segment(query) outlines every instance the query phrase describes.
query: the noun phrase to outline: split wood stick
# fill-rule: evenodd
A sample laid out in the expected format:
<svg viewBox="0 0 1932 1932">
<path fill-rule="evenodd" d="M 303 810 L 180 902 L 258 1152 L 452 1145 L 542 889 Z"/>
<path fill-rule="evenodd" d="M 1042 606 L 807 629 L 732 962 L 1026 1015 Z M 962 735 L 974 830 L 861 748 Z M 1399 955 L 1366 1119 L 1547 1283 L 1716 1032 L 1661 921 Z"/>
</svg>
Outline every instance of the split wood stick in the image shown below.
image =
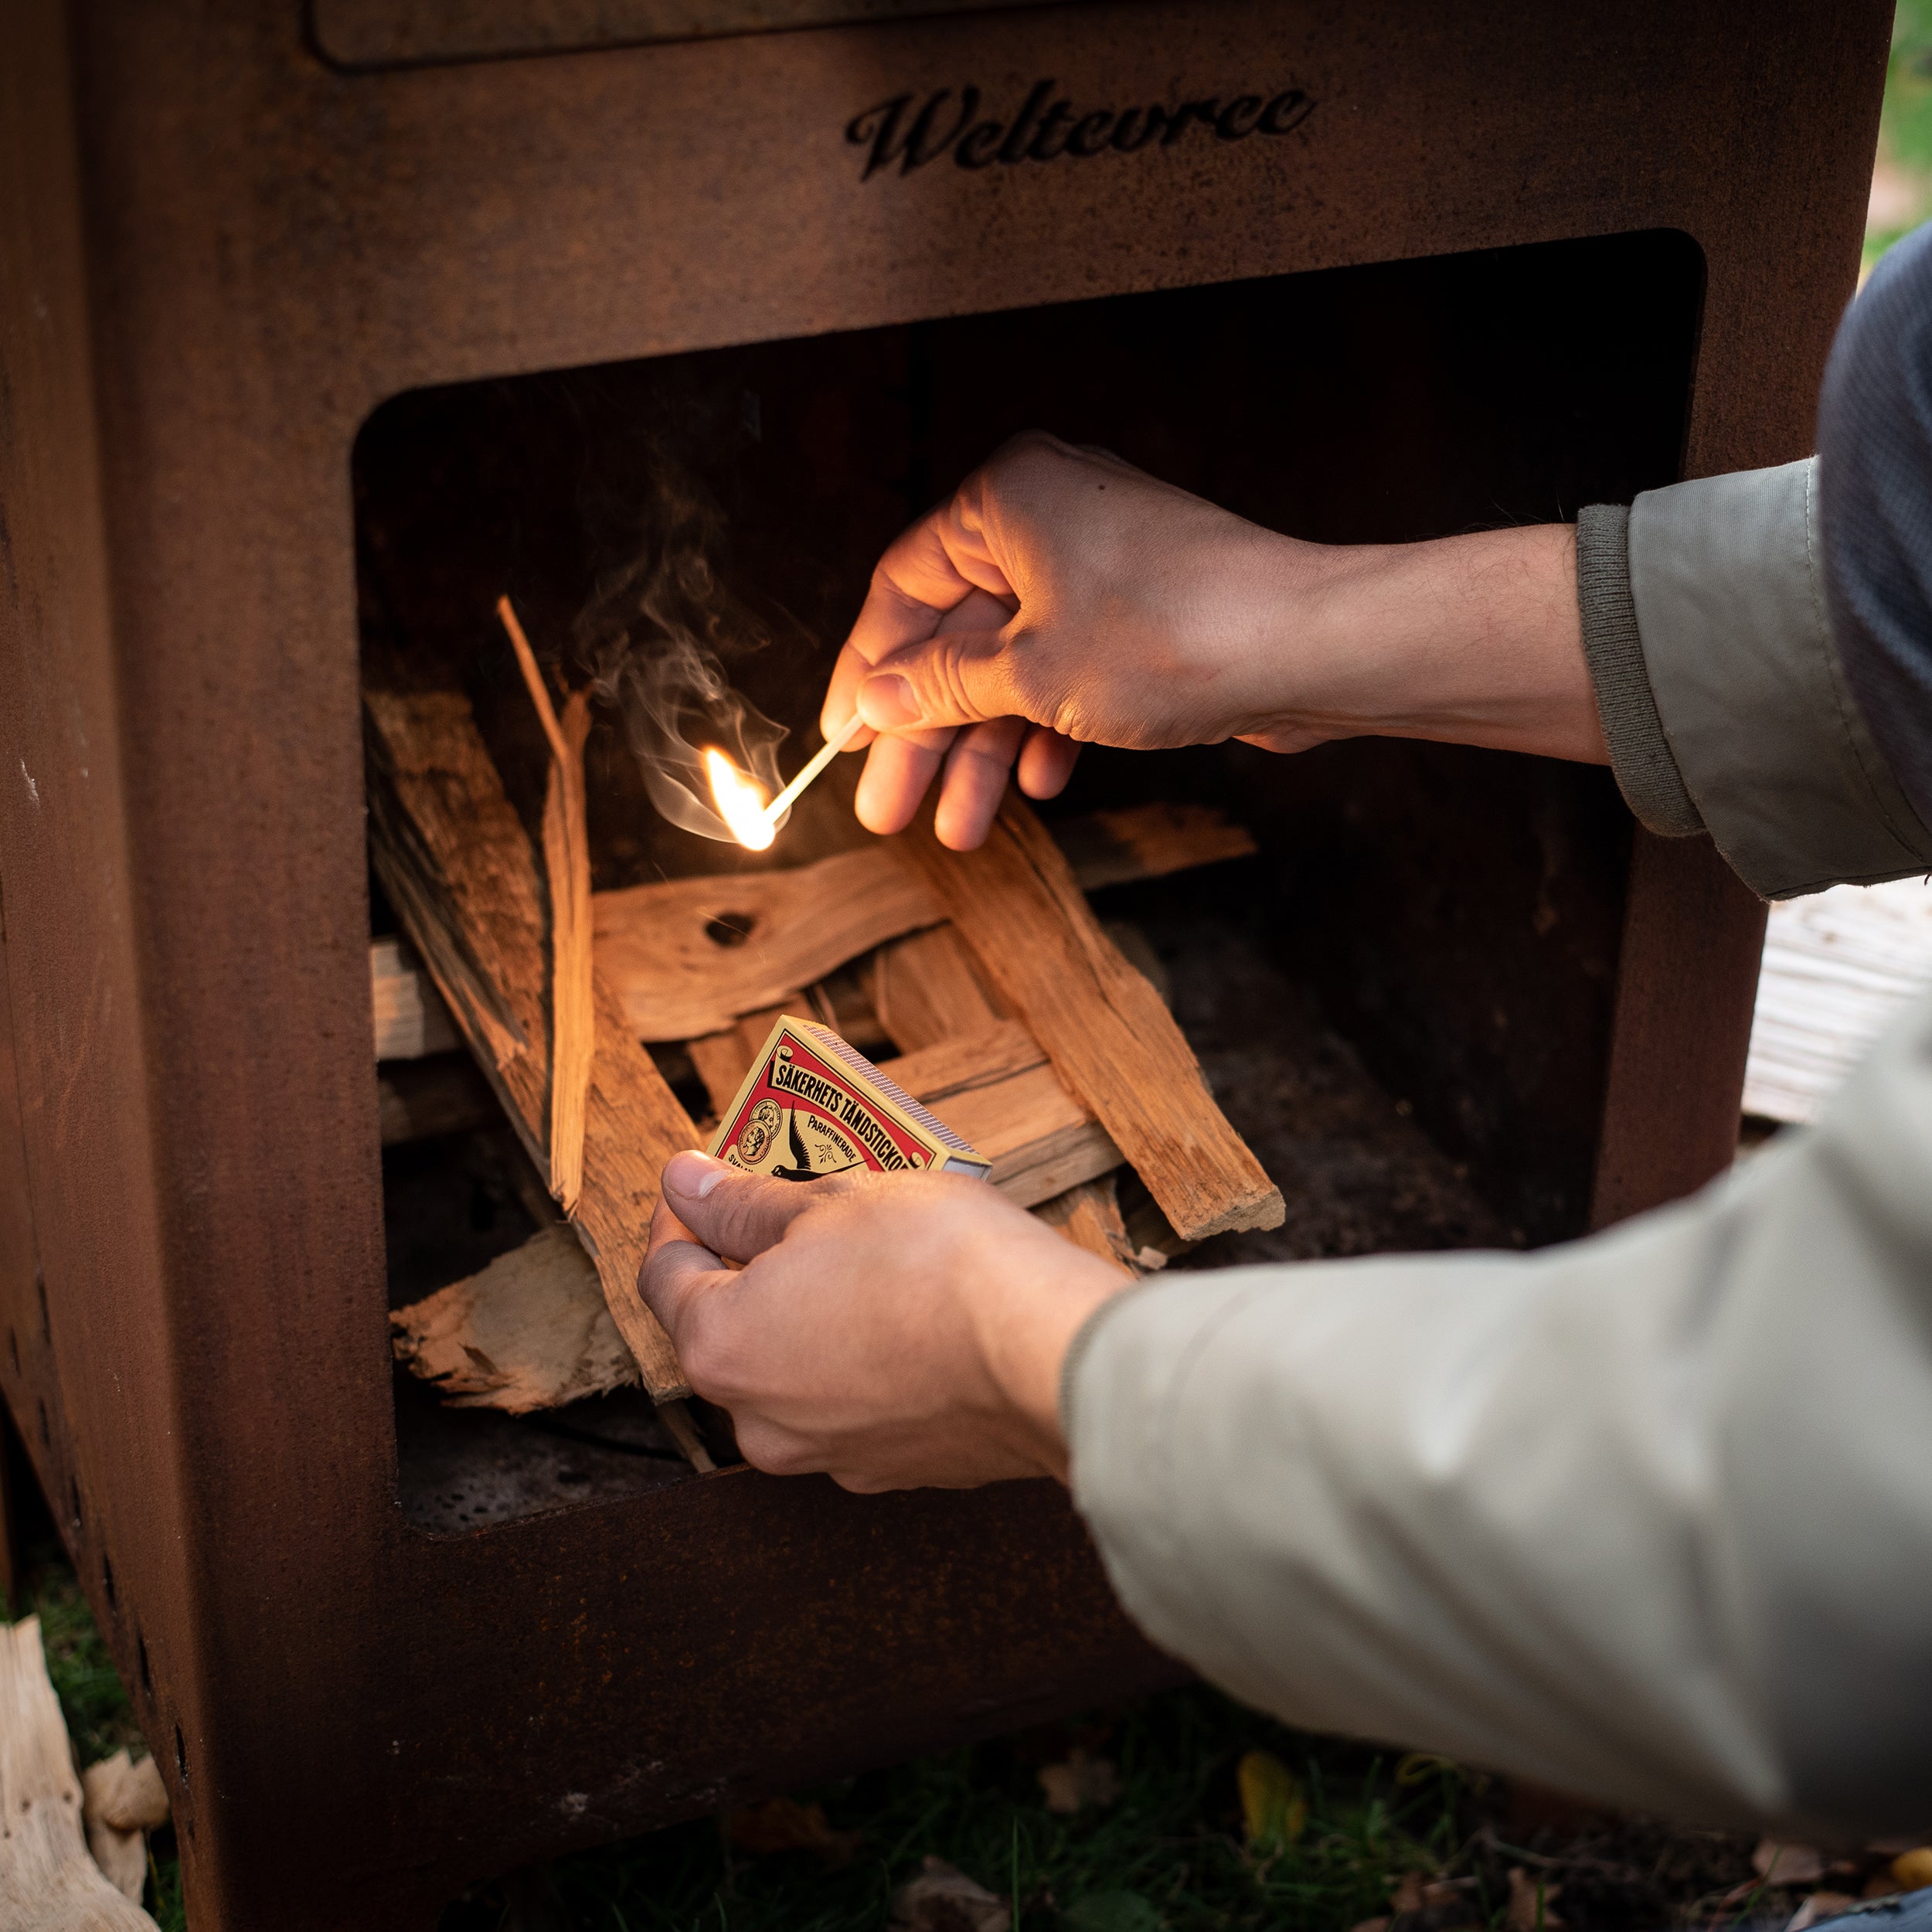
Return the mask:
<svg viewBox="0 0 1932 1932">
<path fill-rule="evenodd" d="M 1070 1242 L 1137 1278 L 1143 1271 L 1137 1264 L 1119 1205 L 1117 1176 L 1111 1174 L 1082 1183 L 1039 1205 L 1035 1210 L 1039 1218 L 1056 1228 Z"/>
<path fill-rule="evenodd" d="M 773 1007 L 875 947 L 942 922 L 945 910 L 882 840 L 798 868 L 674 880 L 597 893 L 592 900 L 597 968 L 618 993 L 640 1039 L 685 1040 L 726 1030 L 744 1014 Z M 1206 807 L 1158 804 L 1088 815 L 1056 827 L 1083 889 L 1155 876 L 1251 852 L 1250 835 Z M 455 1043 L 439 998 L 393 939 L 371 948 L 378 1059 L 414 1057 Z M 916 1030 L 893 1036 L 907 1051 L 938 1037 Z M 981 999 L 975 1009 L 981 1022 L 997 1010 Z M 887 968 L 890 986 L 896 989 L 907 977 Z"/>
<path fill-rule="evenodd" d="M 988 986 L 977 961 L 955 928 L 947 923 L 906 936 L 879 947 L 861 975 L 880 1026 L 903 1051 L 910 1053 L 931 1047 L 957 1036 L 977 1032 L 1004 1017 L 1004 1007 Z"/>
<path fill-rule="evenodd" d="M 552 986 L 548 1172 L 551 1189 L 567 1216 L 575 1211 L 582 1189 L 585 1121 L 595 1047 L 591 876 L 583 753 L 590 724 L 587 692 L 570 693 L 560 719 L 553 706 L 538 663 L 507 594 L 498 600 L 498 615 L 511 641 L 552 753 L 542 826 L 550 913 Z"/>
<path fill-rule="evenodd" d="M 39 1618 L 31 1615 L 10 1627 L 0 1626 L 0 1814 L 6 1821 L 0 1841 L 0 1925 L 26 1932 L 155 1932 L 155 1921 L 105 1876 L 90 1854 L 83 1833 L 83 1792 L 75 1770 L 66 1726 L 46 1667 Z"/>
<path fill-rule="evenodd" d="M 1109 1132 L 1182 1237 L 1196 1240 L 1228 1230 L 1279 1225 L 1285 1213 L 1281 1195 L 1214 1101 L 1194 1056 L 1155 989 L 1124 957 L 1093 915 L 1064 857 L 1031 810 L 1009 794 L 980 849 L 961 854 L 941 846 L 923 817 L 897 842 L 906 862 L 944 900 L 957 927 L 1002 996 L 1046 1049 L 1056 1070 Z"/>
<path fill-rule="evenodd" d="M 461 1047 L 462 1040 L 433 983 L 406 940 L 393 935 L 373 940 L 369 951 L 376 1060 L 418 1059 Z"/>
<path fill-rule="evenodd" d="M 532 1159 L 544 1166 L 549 1059 L 541 891 L 531 847 L 463 696 L 450 692 L 403 692 L 364 689 L 372 858 L 386 894 Z M 699 1144 L 696 1130 L 634 1034 L 601 973 L 593 978 L 596 1046 L 585 1122 L 583 1189 L 572 1226 L 596 1264 L 610 1312 L 654 1398 L 669 1400 L 690 1393 L 667 1338 L 636 1291 L 662 1166 L 675 1151 Z"/>
<path fill-rule="evenodd" d="M 599 893 L 593 904 L 599 964 L 621 995 L 639 1038 L 682 1040 L 727 1029 L 742 1016 L 798 997 L 798 992 L 889 938 L 940 921 L 945 914 L 928 889 L 896 862 L 883 845 L 869 845 L 793 869 L 677 880 Z"/>
</svg>

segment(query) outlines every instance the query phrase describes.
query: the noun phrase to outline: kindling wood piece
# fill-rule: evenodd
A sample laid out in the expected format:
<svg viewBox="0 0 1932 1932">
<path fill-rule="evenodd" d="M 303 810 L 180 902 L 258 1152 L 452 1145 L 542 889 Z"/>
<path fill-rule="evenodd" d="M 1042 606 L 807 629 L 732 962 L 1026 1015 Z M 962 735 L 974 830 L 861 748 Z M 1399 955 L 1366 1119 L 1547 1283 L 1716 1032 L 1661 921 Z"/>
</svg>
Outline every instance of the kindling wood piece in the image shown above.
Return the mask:
<svg viewBox="0 0 1932 1932">
<path fill-rule="evenodd" d="M 410 692 L 365 689 L 372 857 L 387 896 L 534 1161 L 546 1168 L 550 1026 L 546 1011 L 543 905 L 531 848 L 464 697 L 449 692 Z M 638 1364 L 645 1388 L 660 1401 L 689 1393 L 668 1338 L 636 1291 L 662 1166 L 673 1152 L 697 1144 L 696 1130 L 642 1047 L 602 974 L 593 974 L 595 1053 L 586 1110 L 582 1192 L 571 1223 L 596 1264 L 611 1316 Z"/>
<path fill-rule="evenodd" d="M 801 989 L 878 947 L 885 949 L 871 972 L 876 1008 L 895 1011 L 900 1024 L 887 1029 L 906 1052 L 1001 1016 L 995 1005 L 973 991 L 976 970 L 954 940 L 923 935 L 946 917 L 931 888 L 895 858 L 889 842 L 880 841 L 798 868 L 659 882 L 594 894 L 592 903 L 597 968 L 618 994 L 640 1039 L 679 1042 L 729 1031 L 743 1015 L 794 1003 Z M 1206 807 L 1161 804 L 1094 813 L 1061 822 L 1054 830 L 1084 891 L 1243 855 L 1255 849 L 1250 834 Z M 457 1043 L 427 977 L 409 980 L 414 959 L 396 940 L 377 940 L 371 948 L 378 1059 L 413 1057 Z"/>
<path fill-rule="evenodd" d="M 931 1048 L 954 1037 L 981 1032 L 1005 1017 L 1005 1009 L 988 986 L 973 954 L 949 923 L 911 934 L 878 948 L 862 977 L 880 1026 L 908 1054 Z"/>
<path fill-rule="evenodd" d="M 590 857 L 583 755 L 590 724 L 588 692 L 571 692 L 560 719 L 536 658 L 507 595 L 499 599 L 497 613 L 509 638 L 551 751 L 543 820 L 543 841 L 549 901 L 551 976 L 548 1173 L 552 1191 L 567 1215 L 574 1212 L 581 1191 L 585 1122 L 595 1044 Z"/>
<path fill-rule="evenodd" d="M 1064 856 L 1032 811 L 1009 794 L 983 847 L 962 855 L 940 846 L 924 818 L 896 842 L 896 848 L 938 895 L 999 994 L 1046 1051 L 1057 1071 L 1111 1134 L 1182 1237 L 1196 1240 L 1229 1230 L 1279 1225 L 1284 1212 L 1281 1195 L 1212 1098 L 1194 1056 L 1152 985 L 1125 960 L 1094 916 Z"/>
</svg>

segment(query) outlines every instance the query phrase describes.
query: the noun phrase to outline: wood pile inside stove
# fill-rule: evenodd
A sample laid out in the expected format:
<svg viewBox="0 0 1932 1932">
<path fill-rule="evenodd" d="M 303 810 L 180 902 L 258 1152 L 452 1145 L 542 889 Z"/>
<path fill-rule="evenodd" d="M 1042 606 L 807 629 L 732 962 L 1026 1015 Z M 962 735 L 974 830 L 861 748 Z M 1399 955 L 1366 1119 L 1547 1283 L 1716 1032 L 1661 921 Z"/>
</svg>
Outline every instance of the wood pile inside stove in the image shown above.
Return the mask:
<svg viewBox="0 0 1932 1932">
<path fill-rule="evenodd" d="M 488 1083 L 487 1094 L 457 1070 L 385 1108 L 386 1141 L 485 1118 L 492 1094 L 559 1205 L 526 1244 L 391 1317 L 397 1358 L 452 1403 L 525 1413 L 641 1383 L 682 1448 L 701 1470 L 712 1458 L 683 1407 L 690 1385 L 635 1285 L 663 1162 L 709 1131 L 672 1091 L 651 1049 L 682 1049 L 716 1115 L 726 1104 L 778 1011 L 814 1015 L 884 1060 L 886 1070 L 994 1161 L 992 1183 L 1084 1247 L 1134 1274 L 1212 1234 L 1278 1223 L 1282 1197 L 1222 1113 L 1158 991 L 1090 911 L 1084 892 L 1250 853 L 1248 834 L 1205 806 L 1131 807 L 1068 821 L 1057 840 L 1019 800 L 1009 800 L 980 852 L 954 854 L 920 828 L 781 870 L 675 879 L 609 891 L 590 898 L 594 1036 L 579 1148 L 559 1155 L 558 1099 L 571 1085 L 554 1050 L 560 1005 L 568 1007 L 571 875 L 560 870 L 561 801 L 582 784 L 583 726 L 562 731 L 546 812 L 543 868 L 461 692 L 415 689 L 374 659 L 365 675 L 372 859 L 410 945 L 378 940 L 370 960 L 378 1058 L 407 1060 L 461 1043 Z M 1130 1235 L 1116 1183 L 1128 1168 L 1144 1185 L 1148 1208 Z"/>
</svg>

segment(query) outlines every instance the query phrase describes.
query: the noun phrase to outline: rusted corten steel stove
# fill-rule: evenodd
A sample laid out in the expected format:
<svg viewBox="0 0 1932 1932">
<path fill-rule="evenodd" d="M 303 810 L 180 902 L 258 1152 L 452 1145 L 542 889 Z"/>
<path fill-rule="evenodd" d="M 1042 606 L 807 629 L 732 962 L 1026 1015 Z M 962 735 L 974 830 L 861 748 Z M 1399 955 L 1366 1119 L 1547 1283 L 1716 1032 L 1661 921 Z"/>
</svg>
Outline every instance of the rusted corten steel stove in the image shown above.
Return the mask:
<svg viewBox="0 0 1932 1932">
<path fill-rule="evenodd" d="M 898 396 L 900 498 L 828 554 L 851 609 L 870 546 L 1021 421 L 1098 440 L 1285 528 L 1327 538 L 1420 536 L 1805 452 L 1828 338 L 1852 287 L 1889 14 L 1877 0 L 1801 8 L 1634 0 L 1335 7 L 1211 0 L 963 8 L 937 0 L 374 5 L 15 1 L 0 22 L 1 867 L 5 945 L 0 1102 L 0 1385 L 168 1781 L 196 1927 L 422 1926 L 474 1876 L 1159 1680 L 1169 1670 L 1121 1620 L 1066 1499 L 1044 1485 L 869 1499 L 740 1471 L 441 1535 L 400 1503 L 370 1008 L 352 451 L 376 410 L 406 391 L 719 352 Z M 1705 845 L 1635 836 L 1604 775 L 1427 748 L 1347 746 L 1289 762 L 1215 753 L 1134 767 L 1231 801 L 1320 915 L 1278 935 L 1376 1070 L 1536 1240 L 1680 1195 L 1723 1166 L 1733 1145 L 1761 915 Z M 1102 759 L 1083 781 L 1090 800 L 1140 781 Z"/>
</svg>

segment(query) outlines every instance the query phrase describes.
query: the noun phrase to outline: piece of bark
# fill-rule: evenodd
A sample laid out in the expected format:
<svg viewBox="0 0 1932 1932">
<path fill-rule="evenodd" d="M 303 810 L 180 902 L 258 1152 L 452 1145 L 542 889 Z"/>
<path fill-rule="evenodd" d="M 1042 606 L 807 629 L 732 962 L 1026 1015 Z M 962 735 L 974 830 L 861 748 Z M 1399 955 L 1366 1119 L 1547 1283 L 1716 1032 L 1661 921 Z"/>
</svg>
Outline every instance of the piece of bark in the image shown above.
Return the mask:
<svg viewBox="0 0 1932 1932">
<path fill-rule="evenodd" d="M 512 645 L 551 753 L 542 825 L 549 914 L 551 978 L 548 1169 L 551 1189 L 567 1216 L 575 1212 L 582 1187 L 585 1123 L 594 1049 L 594 941 L 584 752 L 590 723 L 587 692 L 577 691 L 567 696 L 561 718 L 555 709 L 539 667 L 507 595 L 499 599 L 497 613 Z"/>
<path fill-rule="evenodd" d="M 446 1403 L 456 1407 L 485 1406 L 514 1415 L 545 1409 L 637 1383 L 638 1368 L 610 1315 L 596 1268 L 567 1227 L 546 1230 L 478 1272 L 390 1315 L 393 1352 L 412 1373 L 435 1387 Z"/>
<path fill-rule="evenodd" d="M 84 1830 L 89 1849 L 97 1864 L 125 1897 L 138 1905 L 143 1897 L 148 1866 L 146 1834 L 168 1821 L 170 1805 L 158 1770 L 151 1757 L 145 1757 L 136 1765 L 124 1747 L 82 1772 Z"/>
<path fill-rule="evenodd" d="M 685 1040 L 726 1031 L 745 1013 L 771 1008 L 872 949 L 940 922 L 945 915 L 929 888 L 906 870 L 883 840 L 801 868 L 676 880 L 595 894 L 592 902 L 597 968 L 617 991 L 640 1039 Z M 1075 854 L 1074 872 L 1083 889 L 1153 876 L 1252 851 L 1250 834 L 1202 807 L 1155 804 L 1064 821 L 1055 832 Z M 383 980 L 397 971 L 393 941 L 382 960 L 372 949 L 379 1057 L 403 1057 L 457 1043 L 434 990 L 423 979 L 418 1009 L 405 1009 L 406 990 Z M 886 968 L 888 995 L 901 994 L 902 1032 L 886 1029 L 904 1052 L 944 1036 L 921 1017 L 922 952 L 903 953 L 910 978 Z M 968 1031 L 1001 1012 L 981 987 L 979 1002 L 949 1030 Z M 412 1046 L 412 1029 L 422 1029 L 426 1045 Z"/>
<path fill-rule="evenodd" d="M 905 1054 L 921 1051 L 954 1037 L 977 1032 L 1005 1018 L 1006 1010 L 988 985 L 971 951 L 951 924 L 943 924 L 881 946 L 868 964 L 863 981 L 881 1027 Z"/>
<path fill-rule="evenodd" d="M 488 1084 L 468 1053 L 458 1050 L 413 1062 L 396 1062 L 379 1069 L 377 1085 L 380 1141 L 386 1148 L 485 1126 L 502 1118 L 501 1109 Z"/>
<path fill-rule="evenodd" d="M 440 995 L 407 942 L 396 935 L 373 940 L 370 950 L 372 1004 L 376 1060 L 410 1060 L 461 1047 L 462 1039 Z"/>
<path fill-rule="evenodd" d="M 980 849 L 961 854 L 941 847 L 923 818 L 896 842 L 906 859 L 944 900 L 960 933 L 1002 997 L 1047 1051 L 1054 1066 L 1116 1141 L 1178 1232 L 1191 1240 L 1230 1230 L 1278 1226 L 1285 1212 L 1280 1193 L 1215 1103 L 1192 1053 L 1153 987 L 1125 961 L 1093 915 L 1065 859 L 1032 811 L 1009 794 Z"/>
<path fill-rule="evenodd" d="M 546 1167 L 549 1055 L 541 902 L 532 852 L 464 697 L 447 692 L 408 692 L 365 689 L 372 859 L 386 893 L 533 1160 Z M 696 1144 L 696 1130 L 635 1036 L 602 974 L 593 978 L 596 1050 L 587 1110 L 582 1194 L 572 1224 L 597 1265 L 607 1304 L 653 1398 L 670 1400 L 690 1393 L 668 1339 L 635 1287 L 662 1167 L 672 1153 Z"/>
<path fill-rule="evenodd" d="M 83 1793 L 57 1699 L 47 1674 L 38 1617 L 30 1616 L 9 1627 L 0 1627 L 0 1925 L 11 1932 L 154 1932 L 155 1920 L 117 1889 L 90 1856 L 83 1832 Z"/>
</svg>

